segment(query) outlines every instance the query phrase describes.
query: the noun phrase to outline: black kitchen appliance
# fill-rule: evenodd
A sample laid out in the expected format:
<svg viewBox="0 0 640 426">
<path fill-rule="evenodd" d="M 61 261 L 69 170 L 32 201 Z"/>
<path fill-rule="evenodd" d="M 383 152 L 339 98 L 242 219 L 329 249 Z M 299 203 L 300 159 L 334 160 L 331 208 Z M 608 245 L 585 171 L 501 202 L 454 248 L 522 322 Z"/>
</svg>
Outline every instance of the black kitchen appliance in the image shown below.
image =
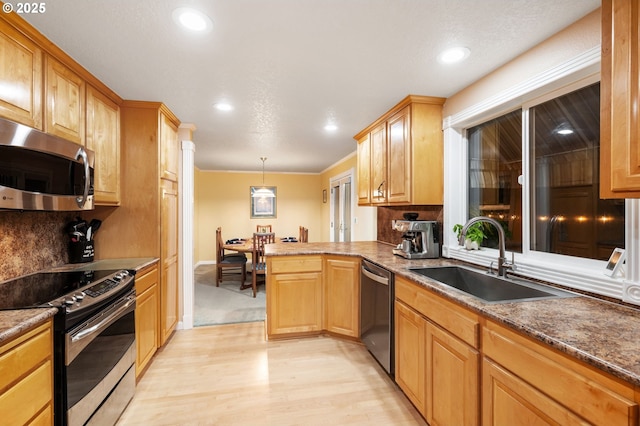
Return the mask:
<svg viewBox="0 0 640 426">
<path fill-rule="evenodd" d="M 37 273 L 5 282 L 0 284 L 0 309 L 17 309 L 45 307 L 57 307 L 58 311 L 54 318 L 54 420 L 56 425 L 113 425 L 133 396 L 135 389 L 135 309 L 136 299 L 134 283 L 134 271 L 122 270 L 74 271 Z"/>
</svg>

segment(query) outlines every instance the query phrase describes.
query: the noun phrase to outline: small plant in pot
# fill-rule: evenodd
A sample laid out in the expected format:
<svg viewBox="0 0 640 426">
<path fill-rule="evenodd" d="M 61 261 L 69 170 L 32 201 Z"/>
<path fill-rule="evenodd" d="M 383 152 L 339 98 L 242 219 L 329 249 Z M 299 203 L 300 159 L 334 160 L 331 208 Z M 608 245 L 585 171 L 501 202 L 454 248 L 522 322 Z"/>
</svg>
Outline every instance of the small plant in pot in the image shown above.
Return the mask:
<svg viewBox="0 0 640 426">
<path fill-rule="evenodd" d="M 485 234 L 483 230 L 483 225 L 480 221 L 471 225 L 467 230 L 465 237 L 464 245 L 467 250 L 479 250 L 480 246 L 482 242 L 485 238 Z M 462 233 L 463 225 L 459 224 L 455 224 L 453 228 L 453 232 L 455 232 L 459 241 Z"/>
</svg>

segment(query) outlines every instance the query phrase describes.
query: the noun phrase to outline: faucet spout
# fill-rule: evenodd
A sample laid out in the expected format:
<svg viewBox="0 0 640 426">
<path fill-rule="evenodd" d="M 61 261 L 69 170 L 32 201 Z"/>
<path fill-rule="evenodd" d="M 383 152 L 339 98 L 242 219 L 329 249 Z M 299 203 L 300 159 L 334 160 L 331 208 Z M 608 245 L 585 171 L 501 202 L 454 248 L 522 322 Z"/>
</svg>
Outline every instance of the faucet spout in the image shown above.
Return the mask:
<svg viewBox="0 0 640 426">
<path fill-rule="evenodd" d="M 498 232 L 499 240 L 498 276 L 506 276 L 507 264 L 505 254 L 505 232 L 499 222 L 492 218 L 484 216 L 478 216 L 470 219 L 463 227 L 460 235 L 459 244 L 463 245 L 468 230 L 470 226 L 478 222 L 483 222 L 488 223 L 494 226 Z"/>
</svg>

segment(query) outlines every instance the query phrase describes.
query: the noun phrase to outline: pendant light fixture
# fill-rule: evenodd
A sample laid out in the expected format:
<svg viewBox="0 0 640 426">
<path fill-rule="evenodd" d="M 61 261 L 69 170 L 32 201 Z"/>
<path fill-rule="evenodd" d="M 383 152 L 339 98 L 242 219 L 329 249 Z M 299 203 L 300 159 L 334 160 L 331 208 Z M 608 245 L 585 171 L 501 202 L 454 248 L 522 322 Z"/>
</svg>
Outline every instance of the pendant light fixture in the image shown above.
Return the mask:
<svg viewBox="0 0 640 426">
<path fill-rule="evenodd" d="M 255 198 L 273 198 L 276 196 L 275 195 L 272 190 L 268 189 L 265 185 L 264 180 L 265 173 L 264 164 L 267 159 L 266 157 L 262 157 L 260 158 L 263 164 L 262 167 L 262 187 L 253 192 L 252 197 Z"/>
</svg>

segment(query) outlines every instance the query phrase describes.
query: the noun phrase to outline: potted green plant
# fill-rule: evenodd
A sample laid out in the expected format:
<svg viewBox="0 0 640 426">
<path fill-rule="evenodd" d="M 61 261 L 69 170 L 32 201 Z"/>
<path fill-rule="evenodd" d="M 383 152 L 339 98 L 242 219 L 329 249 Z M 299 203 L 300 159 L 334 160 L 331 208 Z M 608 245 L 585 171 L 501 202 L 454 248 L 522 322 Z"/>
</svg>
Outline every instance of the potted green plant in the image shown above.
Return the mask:
<svg viewBox="0 0 640 426">
<path fill-rule="evenodd" d="M 467 250 L 479 250 L 480 246 L 482 242 L 485 238 L 484 228 L 482 222 L 476 222 L 469 227 L 466 232 L 464 245 Z M 455 232 L 459 241 L 462 233 L 463 225 L 459 224 L 455 224 L 453 228 L 453 232 Z"/>
</svg>

